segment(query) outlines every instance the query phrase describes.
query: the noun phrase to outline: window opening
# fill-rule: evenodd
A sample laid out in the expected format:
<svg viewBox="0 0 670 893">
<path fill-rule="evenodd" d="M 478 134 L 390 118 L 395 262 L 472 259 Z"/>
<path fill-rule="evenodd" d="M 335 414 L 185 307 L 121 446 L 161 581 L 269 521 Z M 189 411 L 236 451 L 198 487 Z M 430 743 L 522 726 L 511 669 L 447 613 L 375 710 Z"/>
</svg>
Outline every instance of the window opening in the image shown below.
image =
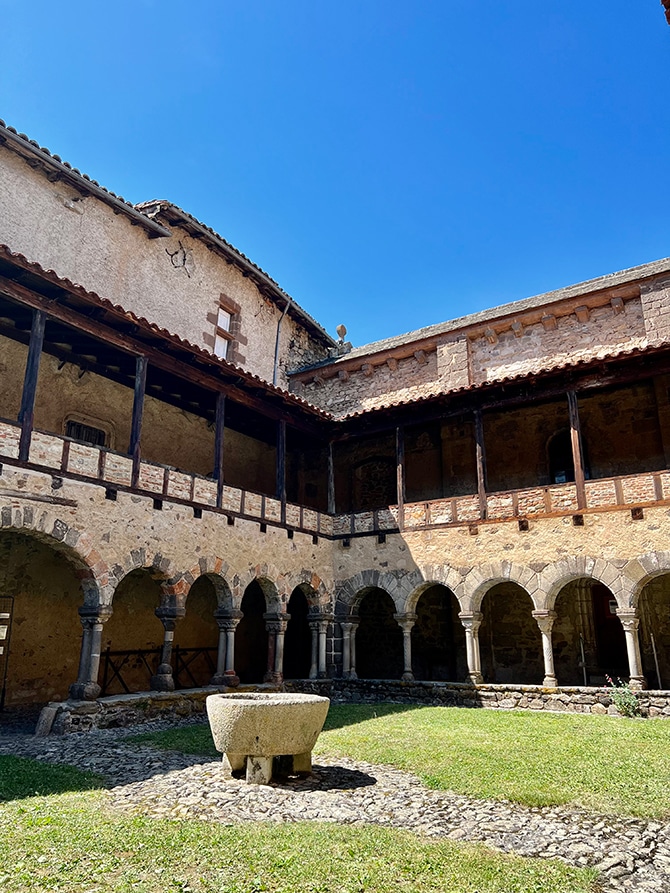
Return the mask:
<svg viewBox="0 0 670 893">
<path fill-rule="evenodd" d="M 104 430 L 73 420 L 68 420 L 66 423 L 65 435 L 76 440 L 95 446 L 106 446 L 107 435 Z"/>
<path fill-rule="evenodd" d="M 229 344 L 233 340 L 233 336 L 231 332 L 232 320 L 232 314 L 223 307 L 219 307 L 217 317 L 215 336 L 214 351 L 215 355 L 223 360 L 227 358 Z"/>
</svg>

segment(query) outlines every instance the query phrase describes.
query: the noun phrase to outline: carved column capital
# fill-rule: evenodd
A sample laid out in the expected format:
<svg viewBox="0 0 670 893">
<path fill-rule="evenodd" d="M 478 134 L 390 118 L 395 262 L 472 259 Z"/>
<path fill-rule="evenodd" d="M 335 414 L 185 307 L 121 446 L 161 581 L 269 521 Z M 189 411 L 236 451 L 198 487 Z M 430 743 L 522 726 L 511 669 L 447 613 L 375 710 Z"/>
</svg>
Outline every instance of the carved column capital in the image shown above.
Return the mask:
<svg viewBox="0 0 670 893">
<path fill-rule="evenodd" d="M 468 613 L 462 612 L 458 615 L 464 628 L 468 631 L 474 633 L 478 632 L 480 626 L 483 619 L 482 613 L 478 612 Z"/>
<path fill-rule="evenodd" d="M 555 621 L 557 616 L 557 612 L 553 611 L 533 611 L 532 615 L 536 622 L 541 632 L 547 635 L 551 633 Z"/>
<path fill-rule="evenodd" d="M 394 618 L 404 632 L 410 632 L 419 617 L 414 613 L 394 613 Z"/>
</svg>

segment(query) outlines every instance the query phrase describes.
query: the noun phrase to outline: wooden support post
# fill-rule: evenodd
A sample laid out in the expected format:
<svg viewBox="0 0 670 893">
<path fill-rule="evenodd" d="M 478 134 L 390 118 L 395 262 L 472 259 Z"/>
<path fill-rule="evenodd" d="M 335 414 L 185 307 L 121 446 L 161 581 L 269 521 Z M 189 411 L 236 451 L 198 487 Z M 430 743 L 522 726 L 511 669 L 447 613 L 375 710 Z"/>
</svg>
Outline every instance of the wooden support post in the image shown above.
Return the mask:
<svg viewBox="0 0 670 893">
<path fill-rule="evenodd" d="M 397 493 L 398 515 L 398 525 L 401 531 L 404 527 L 405 478 L 405 458 L 404 429 L 399 426 L 396 429 L 396 454 L 397 476 Z"/>
<path fill-rule="evenodd" d="M 327 510 L 329 514 L 334 515 L 336 512 L 335 487 L 334 458 L 334 446 L 331 440 L 328 445 L 328 478 L 327 485 L 328 489 L 327 500 Z"/>
<path fill-rule="evenodd" d="M 276 481 L 276 497 L 281 503 L 281 519 L 282 523 L 286 523 L 286 423 L 283 419 L 278 422 L 277 435 Z"/>
<path fill-rule="evenodd" d="M 585 479 L 583 449 L 577 397 L 575 390 L 569 390 L 567 393 L 571 441 L 577 497 L 577 504 L 580 509 L 586 507 L 585 486 Z"/>
<path fill-rule="evenodd" d="M 486 457 L 484 435 L 483 420 L 481 410 L 474 410 L 476 461 L 477 482 L 480 514 L 482 520 L 486 519 L 487 513 L 487 501 L 486 492 L 487 488 L 486 469 Z"/>
<path fill-rule="evenodd" d="M 224 394 L 218 393 L 216 402 L 215 435 L 214 477 L 217 482 L 217 497 L 216 504 L 219 509 L 221 507 L 222 501 L 224 482 L 224 457 L 223 453 L 224 449 L 225 425 L 225 409 L 226 399 Z"/>
<path fill-rule="evenodd" d="M 19 460 L 28 462 L 34 419 L 34 408 L 40 361 L 44 336 L 46 317 L 44 312 L 40 310 L 33 310 L 32 324 L 26 366 L 21 403 L 18 420 L 21 426 L 21 431 L 19 447 Z"/>
<path fill-rule="evenodd" d="M 137 356 L 136 361 L 136 371 L 130 440 L 128 451 L 133 460 L 131 484 L 134 488 L 138 484 L 141 454 L 141 436 L 144 400 L 146 385 L 147 368 L 148 362 L 146 356 Z"/>
</svg>

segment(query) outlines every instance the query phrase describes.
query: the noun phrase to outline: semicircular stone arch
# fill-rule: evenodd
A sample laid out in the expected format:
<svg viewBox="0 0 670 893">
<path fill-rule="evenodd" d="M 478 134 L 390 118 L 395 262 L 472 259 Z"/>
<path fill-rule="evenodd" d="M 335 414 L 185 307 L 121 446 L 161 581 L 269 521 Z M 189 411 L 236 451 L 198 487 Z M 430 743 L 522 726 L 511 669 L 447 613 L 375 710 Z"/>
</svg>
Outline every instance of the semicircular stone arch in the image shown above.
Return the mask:
<svg viewBox="0 0 670 893">
<path fill-rule="evenodd" d="M 355 614 L 364 594 L 371 589 L 382 589 L 392 598 L 397 613 L 402 613 L 412 591 L 423 581 L 419 571 L 403 572 L 384 572 L 374 569 L 361 571 L 349 578 L 338 583 L 336 587 L 336 596 L 335 612 L 339 619 Z"/>
<path fill-rule="evenodd" d="M 629 581 L 630 586 L 629 599 L 629 608 L 632 610 L 637 608 L 642 591 L 647 584 L 655 578 L 670 573 L 670 551 L 654 551 L 646 553 L 638 558 L 628 561 L 622 570 L 622 574 L 625 580 Z"/>
<path fill-rule="evenodd" d="M 463 599 L 462 585 L 463 579 L 461 573 L 448 565 L 437 565 L 421 568 L 422 581 L 412 589 L 407 598 L 402 613 L 415 613 L 419 599 L 427 590 L 437 585 L 444 586 L 452 592 L 458 601 L 460 609 L 463 610 Z"/>
<path fill-rule="evenodd" d="M 538 610 L 553 610 L 557 598 L 561 591 L 567 584 L 580 579 L 590 579 L 594 582 L 603 584 L 612 592 L 621 610 L 630 610 L 634 587 L 633 581 L 623 573 L 620 567 L 605 559 L 586 556 L 572 556 L 547 565 L 539 576 L 539 583 L 542 596 L 542 606 Z"/>
<path fill-rule="evenodd" d="M 501 583 L 515 583 L 527 592 L 531 599 L 536 610 L 543 610 L 543 600 L 538 575 L 532 568 L 506 561 L 497 561 L 475 566 L 469 571 L 463 582 L 461 594 L 461 603 L 464 613 L 475 613 L 480 611 L 484 597 L 489 590 Z"/>
<path fill-rule="evenodd" d="M 233 594 L 228 581 L 229 566 L 222 558 L 215 556 L 206 556 L 199 559 L 198 563 L 183 575 L 187 588 L 183 598 L 187 602 L 189 592 L 198 579 L 205 577 L 210 580 L 215 590 L 218 608 L 224 611 L 231 612 L 235 607 Z"/>
<path fill-rule="evenodd" d="M 234 574 L 231 579 L 231 588 L 235 607 L 241 609 L 242 600 L 249 585 L 255 582 L 259 585 L 264 595 L 268 612 L 282 612 L 289 597 L 283 598 L 276 581 L 281 579 L 282 575 L 275 566 L 266 564 L 249 569 L 245 574 Z"/>
<path fill-rule="evenodd" d="M 183 607 L 183 603 L 188 587 L 183 573 L 175 573 L 173 560 L 159 552 L 154 553 L 144 548 L 139 548 L 126 554 L 112 569 L 114 588 L 114 593 L 121 582 L 131 573 L 142 570 L 147 572 L 149 576 L 160 584 L 161 592 L 161 603 L 168 604 L 172 603 Z"/>
<path fill-rule="evenodd" d="M 296 588 L 300 588 L 306 596 L 310 610 L 329 611 L 333 610 L 332 598 L 324 582 L 316 573 L 304 569 L 299 572 L 287 575 L 285 579 L 287 594 L 286 604 Z"/>
<path fill-rule="evenodd" d="M 109 567 L 95 547 L 95 543 L 90 534 L 75 527 L 53 513 L 47 511 L 37 512 L 31 507 L 18 507 L 4 506 L 0 511 L 0 530 L 31 536 L 47 545 L 55 551 L 63 554 L 75 567 L 80 580 L 86 606 L 94 607 L 111 604 L 115 582 Z"/>
</svg>

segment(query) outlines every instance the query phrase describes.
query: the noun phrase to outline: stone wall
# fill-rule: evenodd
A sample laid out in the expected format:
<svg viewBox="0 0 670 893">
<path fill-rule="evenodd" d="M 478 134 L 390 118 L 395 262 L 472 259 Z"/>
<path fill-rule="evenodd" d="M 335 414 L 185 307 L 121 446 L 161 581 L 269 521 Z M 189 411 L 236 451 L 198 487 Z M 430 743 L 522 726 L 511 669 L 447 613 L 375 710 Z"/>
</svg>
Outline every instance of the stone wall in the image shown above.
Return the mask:
<svg viewBox="0 0 670 893">
<path fill-rule="evenodd" d="M 338 680 L 301 681 L 286 682 L 282 689 L 291 692 L 304 692 L 329 697 L 335 703 L 387 703 L 494 709 L 510 709 L 606 715 L 619 715 L 606 689 L 583 688 L 545 689 L 535 686 L 474 686 L 449 683 L 417 682 L 410 683 L 367 680 Z M 40 734 L 66 734 L 100 728 L 130 727 L 160 719 L 174 720 L 204 717 L 206 697 L 221 689 L 208 687 L 173 693 L 152 693 L 101 698 L 93 702 L 57 702 L 44 708 L 38 727 Z M 642 717 L 670 717 L 670 694 L 666 692 L 642 692 L 636 695 Z M 275 690 L 269 686 L 263 686 L 263 690 Z"/>
<path fill-rule="evenodd" d="M 268 381 L 272 381 L 275 341 L 281 310 L 259 292 L 255 284 L 203 243 L 175 226 L 170 237 L 149 238 L 145 230 L 92 195 L 83 197 L 64 181 L 50 182 L 40 170 L 32 168 L 8 149 L 0 147 L 0 242 L 34 262 L 200 346 L 211 350 L 217 311 L 222 297 L 239 307 L 237 341 L 233 361 Z M 326 350 L 290 314 L 281 324 L 279 384 L 286 387 L 286 371 L 325 358 Z M 173 264 L 173 255 L 188 258 L 186 265 Z"/>
<path fill-rule="evenodd" d="M 371 347 L 370 353 L 362 348 L 330 365 L 294 376 L 292 386 L 301 396 L 339 416 L 451 391 L 468 386 L 525 374 L 647 346 L 670 338 L 670 289 L 665 278 L 643 285 L 642 299 L 637 293 L 608 299 L 601 294 L 584 296 L 581 304 L 573 297 L 539 309 L 527 308 L 517 316 L 506 314 L 497 319 L 490 313 L 488 324 L 463 322 L 463 326 L 454 331 L 433 335 L 428 342 L 408 340 L 392 349 Z"/>
</svg>

